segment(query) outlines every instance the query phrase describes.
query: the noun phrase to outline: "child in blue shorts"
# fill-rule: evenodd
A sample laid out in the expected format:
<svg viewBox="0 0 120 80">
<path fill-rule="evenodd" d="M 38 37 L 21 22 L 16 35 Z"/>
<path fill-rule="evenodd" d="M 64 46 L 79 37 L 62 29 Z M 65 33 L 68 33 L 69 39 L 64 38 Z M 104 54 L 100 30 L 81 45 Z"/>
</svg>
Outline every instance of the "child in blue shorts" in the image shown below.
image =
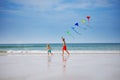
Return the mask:
<svg viewBox="0 0 120 80">
<path fill-rule="evenodd" d="M 53 53 L 51 53 L 51 49 L 50 44 L 47 45 L 48 55 L 52 54 L 50 55 L 53 55 Z"/>
</svg>

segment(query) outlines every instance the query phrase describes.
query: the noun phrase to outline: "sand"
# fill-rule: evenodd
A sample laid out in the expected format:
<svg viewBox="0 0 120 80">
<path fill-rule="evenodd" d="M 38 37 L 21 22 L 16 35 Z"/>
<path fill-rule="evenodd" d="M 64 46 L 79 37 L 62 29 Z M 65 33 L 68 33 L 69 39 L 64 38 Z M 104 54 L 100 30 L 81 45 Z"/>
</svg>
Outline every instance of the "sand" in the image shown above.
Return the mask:
<svg viewBox="0 0 120 80">
<path fill-rule="evenodd" d="M 5 56 L 7 55 L 0 56 L 0 80 L 120 80 L 120 54 L 71 54 L 70 56 L 64 55 L 66 56 L 61 56 L 61 54 L 56 54 L 53 56 L 49 56 L 46 54 L 40 54 L 38 55 L 34 55 L 14 56 L 16 55 L 9 56 Z"/>
</svg>

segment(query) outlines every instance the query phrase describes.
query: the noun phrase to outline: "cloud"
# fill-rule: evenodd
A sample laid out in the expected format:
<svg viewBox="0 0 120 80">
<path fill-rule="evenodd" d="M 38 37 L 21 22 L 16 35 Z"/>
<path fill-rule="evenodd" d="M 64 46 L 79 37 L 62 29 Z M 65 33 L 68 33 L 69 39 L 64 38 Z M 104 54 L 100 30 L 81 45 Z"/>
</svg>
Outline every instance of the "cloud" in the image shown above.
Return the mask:
<svg viewBox="0 0 120 80">
<path fill-rule="evenodd" d="M 99 8 L 107 8 L 117 5 L 115 4 L 120 4 L 120 1 L 116 0 L 77 0 L 73 2 L 67 2 L 59 3 L 57 7 L 54 9 L 60 11 L 65 10 L 69 10 L 72 9 L 70 10 L 79 9 L 87 9 L 96 8 L 94 9 Z"/>
<path fill-rule="evenodd" d="M 2 10 L 1 8 L 0 12 L 3 13 L 7 13 L 5 14 L 9 13 L 13 14 L 18 13 L 21 11 L 11 10 Z"/>
<path fill-rule="evenodd" d="M 50 10 L 59 3 L 59 0 L 10 0 L 13 2 L 17 4 L 21 4 L 25 7 L 23 8 L 29 8 L 41 11 L 49 11 Z"/>
<path fill-rule="evenodd" d="M 89 3 L 81 3 L 83 4 L 79 3 L 81 4 L 75 3 L 70 3 L 66 4 L 60 4 L 55 8 L 53 9 L 57 11 L 67 10 L 70 9 L 68 10 L 79 9 L 86 9 L 90 7 L 92 5 Z"/>
<path fill-rule="evenodd" d="M 42 12 L 57 11 L 66 11 L 73 10 L 71 11 L 78 9 L 91 9 L 96 8 L 94 9 L 99 8 L 110 7 L 120 3 L 120 1 L 118 0 L 75 0 L 71 2 L 71 0 L 68 1 L 64 0 L 8 0 L 10 1 L 5 0 L 1 0 L 0 2 L 4 3 L 7 2 L 9 3 L 4 5 L 7 5 L 7 7 L 13 7 L 11 8 L 3 8 L 2 11 L 12 12 L 16 12 L 15 11 L 16 10 L 17 13 L 18 12 L 32 10 Z M 16 8 L 17 8 L 17 9 L 13 9 Z M 17 11 L 18 10 L 20 11 Z"/>
</svg>

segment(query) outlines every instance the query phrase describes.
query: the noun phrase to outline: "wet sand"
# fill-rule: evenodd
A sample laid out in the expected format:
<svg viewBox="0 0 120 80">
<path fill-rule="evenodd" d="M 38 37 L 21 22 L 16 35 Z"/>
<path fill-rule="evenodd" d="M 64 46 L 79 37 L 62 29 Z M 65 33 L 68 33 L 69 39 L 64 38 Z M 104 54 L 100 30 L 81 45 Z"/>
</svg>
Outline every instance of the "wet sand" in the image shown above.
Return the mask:
<svg viewBox="0 0 120 80">
<path fill-rule="evenodd" d="M 41 55 L 35 55 L 27 56 L 29 55 L 23 56 L 0 56 L 0 80 L 120 80 L 120 54 L 71 54 L 70 56 L 64 55 L 66 56 L 61 56 L 61 54 L 56 54 L 53 56 L 48 56 L 47 54 L 43 54 Z"/>
</svg>

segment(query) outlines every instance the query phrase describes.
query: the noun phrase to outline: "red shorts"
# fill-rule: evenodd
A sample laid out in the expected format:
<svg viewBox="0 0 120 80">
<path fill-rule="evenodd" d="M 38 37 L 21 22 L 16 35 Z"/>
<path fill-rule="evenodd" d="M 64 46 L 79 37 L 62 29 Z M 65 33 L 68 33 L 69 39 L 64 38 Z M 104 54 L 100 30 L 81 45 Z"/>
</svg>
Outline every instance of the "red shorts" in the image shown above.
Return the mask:
<svg viewBox="0 0 120 80">
<path fill-rule="evenodd" d="M 68 48 L 65 46 L 64 45 L 62 49 L 65 50 Z"/>
</svg>

